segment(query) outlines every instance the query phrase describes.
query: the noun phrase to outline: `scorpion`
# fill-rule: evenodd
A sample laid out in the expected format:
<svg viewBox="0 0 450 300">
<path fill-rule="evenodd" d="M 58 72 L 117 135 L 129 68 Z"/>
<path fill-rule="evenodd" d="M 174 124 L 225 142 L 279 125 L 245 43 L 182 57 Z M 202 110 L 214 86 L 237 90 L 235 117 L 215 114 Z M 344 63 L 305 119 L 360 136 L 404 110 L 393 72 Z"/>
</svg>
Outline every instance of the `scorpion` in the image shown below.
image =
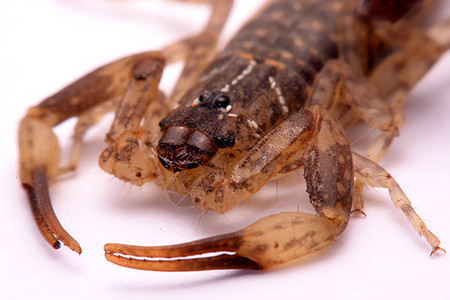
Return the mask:
<svg viewBox="0 0 450 300">
<path fill-rule="evenodd" d="M 58 249 L 63 244 L 80 255 L 81 246 L 60 224 L 51 206 L 48 186 L 56 177 L 76 169 L 86 131 L 106 113 L 115 110 L 115 117 L 105 139 L 107 146 L 99 156 L 99 165 L 106 172 L 126 182 L 139 186 L 152 180 L 163 189 L 188 196 L 199 210 L 223 214 L 254 194 L 270 181 L 303 169 L 307 192 L 316 213 L 284 212 L 270 215 L 236 232 L 176 245 L 144 247 L 120 244 L 105 244 L 106 260 L 125 267 L 158 271 L 193 271 L 219 269 L 268 269 L 328 247 L 346 229 L 352 212 L 364 213 L 362 190 L 365 185 L 387 189 L 395 206 L 403 212 L 419 235 L 424 236 L 432 248 L 431 255 L 441 249 L 439 240 L 427 227 L 393 177 L 379 164 L 404 122 L 403 109 L 409 92 L 448 48 L 450 43 L 442 33 L 449 29 L 448 23 L 441 21 L 426 29 L 420 22 L 433 1 L 409 0 L 394 1 L 366 0 L 271 0 L 235 36 L 217 55 L 218 40 L 233 4 L 233 0 L 177 0 L 207 3 L 211 8 L 209 21 L 201 33 L 170 45 L 159 51 L 150 51 L 124 57 L 94 70 L 28 110 L 19 127 L 19 174 L 40 233 L 53 248 Z M 359 122 L 366 122 L 377 134 L 363 155 L 352 151 L 345 130 Z M 52 128 L 72 117 L 77 118 L 68 165 L 60 166 L 60 146 Z M 158 87 L 164 66 L 184 60 L 184 68 L 170 96 L 166 96 Z"/>
</svg>

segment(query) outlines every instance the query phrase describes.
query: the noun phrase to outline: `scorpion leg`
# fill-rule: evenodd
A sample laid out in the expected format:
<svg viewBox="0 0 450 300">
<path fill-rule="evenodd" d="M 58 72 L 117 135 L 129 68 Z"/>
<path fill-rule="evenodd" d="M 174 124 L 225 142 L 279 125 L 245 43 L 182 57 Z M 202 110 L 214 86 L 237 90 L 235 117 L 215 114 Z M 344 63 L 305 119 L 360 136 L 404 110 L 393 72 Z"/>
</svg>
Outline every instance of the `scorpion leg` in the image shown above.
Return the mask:
<svg viewBox="0 0 450 300">
<path fill-rule="evenodd" d="M 424 222 L 413 208 L 411 203 L 396 181 L 392 177 L 389 173 L 376 163 L 364 156 L 353 152 L 353 158 L 355 177 L 367 184 L 373 187 L 380 187 L 389 189 L 390 196 L 395 206 L 405 214 L 416 231 L 420 236 L 424 236 L 432 248 L 431 256 L 437 251 L 440 250 L 445 252 L 445 250 L 441 248 L 439 239 L 429 230 Z"/>
<path fill-rule="evenodd" d="M 105 102 L 94 107 L 90 109 L 84 113 L 78 116 L 78 119 L 74 129 L 74 132 L 72 138 L 73 141 L 70 150 L 69 158 L 66 166 L 59 167 L 58 175 L 74 171 L 76 170 L 78 164 L 82 149 L 84 136 L 88 129 L 97 123 L 102 117 L 105 113 L 110 112 L 115 110 L 118 104 L 115 98 L 113 100 Z"/>
<path fill-rule="evenodd" d="M 328 113 L 321 111 L 317 106 L 298 113 L 290 117 L 263 137 L 234 168 L 228 184 L 238 197 L 247 197 L 255 192 L 280 171 L 283 165 L 300 151 L 304 151 L 305 177 L 310 200 L 317 211 L 317 215 L 298 212 L 283 212 L 266 217 L 237 232 L 177 245 L 157 247 L 144 247 L 116 244 L 105 244 L 105 256 L 109 261 L 122 266 L 138 269 L 160 271 L 193 271 L 217 269 L 265 269 L 290 261 L 329 246 L 347 225 L 351 208 L 353 184 L 353 171 L 350 148 L 345 137 L 344 130 Z"/>
<path fill-rule="evenodd" d="M 386 57 L 369 76 L 369 81 L 377 90 L 379 95 L 384 98 L 391 97 L 390 105 L 393 116 L 393 126 L 399 128 L 403 126 L 404 122 L 404 118 L 403 107 L 405 103 L 409 92 L 416 84 L 430 69 L 433 65 L 446 50 L 445 46 L 427 36 L 426 32 L 411 26 L 405 22 L 400 21 L 392 25 L 386 22 L 376 25 L 375 34 L 383 39 L 386 43 L 401 50 Z M 396 132 L 386 132 L 375 139 L 366 152 L 366 156 L 378 163 L 385 154 Z"/>
<path fill-rule="evenodd" d="M 383 99 L 378 96 L 377 92 L 364 77 L 357 74 L 351 67 L 341 60 L 329 60 L 318 75 L 309 101 L 309 105 L 317 105 L 324 109 L 328 110 L 337 115 L 342 124 L 351 125 L 346 121 L 349 111 L 342 112 L 342 105 L 349 105 L 353 111 L 356 111 L 358 116 L 373 128 L 380 131 L 379 136 L 387 136 L 393 138 L 396 131 L 393 121 L 393 115 L 390 107 Z M 363 210 L 364 206 L 362 195 L 363 184 L 357 180 L 355 183 L 353 204 L 354 206 L 354 211 L 364 214 Z M 351 122 L 358 119 L 354 117 Z"/>
<path fill-rule="evenodd" d="M 400 19 L 417 4 L 422 1 L 410 0 L 400 1 L 360 1 L 358 8 L 354 10 L 350 9 L 342 16 L 339 25 L 341 40 L 340 48 L 343 59 L 351 65 L 352 69 L 361 74 L 367 73 L 369 60 L 365 61 L 360 58 L 370 56 L 369 48 L 371 44 L 378 44 L 380 39 L 387 45 L 401 50 L 388 55 L 375 69 L 369 77 L 370 84 L 375 88 L 378 97 L 384 100 L 391 99 L 384 106 L 388 106 L 382 120 L 388 117 L 392 119 L 389 130 L 382 129 L 366 150 L 366 156 L 378 163 L 382 159 L 404 121 L 403 106 L 409 91 L 414 85 L 427 71 L 449 45 L 449 28 L 448 21 L 439 23 L 426 32 L 415 28 L 425 14 L 423 13 L 432 7 L 433 1 L 425 1 L 414 14 Z M 361 196 L 363 185 L 360 181 L 356 179 L 354 201 L 355 211 L 362 212 L 363 204 Z M 351 111 L 340 118 L 341 123 L 350 125 L 357 119 Z M 356 116 L 364 116 L 360 110 Z M 382 122 L 378 126 L 383 124 L 386 129 L 386 122 Z M 374 43 L 369 41 L 375 37 Z M 369 123 L 374 129 L 373 124 Z"/>
<path fill-rule="evenodd" d="M 362 119 L 374 129 L 382 131 L 388 131 L 392 130 L 392 114 L 389 106 L 382 98 L 378 96 L 377 92 L 364 77 L 355 72 L 349 65 L 341 60 L 335 59 L 327 62 L 318 75 L 308 102 L 308 106 L 317 105 L 322 108 L 330 111 L 340 117 L 340 105 L 345 104 L 349 105 L 357 114 Z"/>
<path fill-rule="evenodd" d="M 415 85 L 429 70 L 449 46 L 445 44 L 446 40 L 433 39 L 428 36 L 427 32 L 418 29 L 403 21 L 393 24 L 386 22 L 375 25 L 375 35 L 379 36 L 389 45 L 396 47 L 401 50 L 389 55 L 381 62 L 369 76 L 370 84 L 377 90 L 377 94 L 384 99 L 390 98 L 390 102 L 385 102 L 389 105 L 392 116 L 391 130 L 387 130 L 381 131 L 375 139 L 371 143 L 366 151 L 366 156 L 375 162 L 379 163 L 386 153 L 394 138 L 398 133 L 398 129 L 402 127 L 404 123 L 404 113 L 403 108 L 410 91 Z M 362 211 L 363 207 L 363 203 L 361 195 L 364 184 L 359 179 L 355 183 L 355 211 Z M 450 29 L 450 25 L 443 23 L 432 28 L 438 33 Z"/>
<path fill-rule="evenodd" d="M 197 36 L 188 39 L 184 42 L 178 43 L 167 49 L 167 53 L 182 53 L 177 48 L 181 47 L 185 49 L 183 57 L 186 61 L 184 68 L 179 78 L 171 95 L 172 102 L 175 102 L 180 99 L 187 90 L 195 84 L 198 78 L 216 55 L 216 51 L 217 43 L 225 23 L 227 19 L 233 4 L 233 0 L 224 0 L 220 1 L 208 0 L 174 0 L 172 1 L 199 3 L 208 3 L 211 7 L 211 14 L 207 23 L 203 31 Z"/>
<path fill-rule="evenodd" d="M 52 208 L 48 191 L 49 184 L 55 177 L 68 170 L 59 166 L 60 149 L 56 135 L 51 131 L 53 127 L 71 117 L 84 116 L 85 125 L 79 124 L 76 134 L 82 134 L 86 130 L 85 126 L 93 123 L 95 118 L 87 114 L 102 106 L 107 107 L 107 102 L 113 102 L 125 92 L 131 74 L 137 70 L 142 70 L 142 63 L 152 58 L 158 61 L 159 57 L 153 52 L 149 52 L 127 57 L 106 65 L 88 74 L 30 109 L 20 123 L 19 132 L 19 171 L 22 184 L 28 194 L 31 208 L 40 232 L 50 245 L 56 249 L 60 247 L 61 242 L 77 253 L 82 253 L 79 245 L 63 228 L 56 217 Z M 80 141 L 75 141 L 75 145 L 72 151 L 71 162 L 76 163 Z"/>
</svg>

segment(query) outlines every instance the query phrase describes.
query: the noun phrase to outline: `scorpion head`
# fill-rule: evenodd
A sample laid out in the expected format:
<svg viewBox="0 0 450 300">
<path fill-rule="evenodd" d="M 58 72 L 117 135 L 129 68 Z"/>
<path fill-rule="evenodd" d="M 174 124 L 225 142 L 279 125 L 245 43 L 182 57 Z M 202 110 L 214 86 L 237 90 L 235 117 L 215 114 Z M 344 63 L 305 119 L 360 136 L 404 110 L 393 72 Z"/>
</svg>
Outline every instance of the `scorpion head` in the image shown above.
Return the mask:
<svg viewBox="0 0 450 300">
<path fill-rule="evenodd" d="M 229 122 L 224 116 L 228 105 L 230 105 L 230 98 L 227 94 L 205 91 L 190 105 L 184 106 L 174 110 L 165 118 L 159 124 L 163 133 L 161 138 L 157 147 L 158 156 L 161 163 L 165 168 L 175 173 L 187 169 L 192 169 L 209 162 L 220 148 L 232 147 L 235 142 L 235 134 L 233 128 L 233 122 Z"/>
</svg>

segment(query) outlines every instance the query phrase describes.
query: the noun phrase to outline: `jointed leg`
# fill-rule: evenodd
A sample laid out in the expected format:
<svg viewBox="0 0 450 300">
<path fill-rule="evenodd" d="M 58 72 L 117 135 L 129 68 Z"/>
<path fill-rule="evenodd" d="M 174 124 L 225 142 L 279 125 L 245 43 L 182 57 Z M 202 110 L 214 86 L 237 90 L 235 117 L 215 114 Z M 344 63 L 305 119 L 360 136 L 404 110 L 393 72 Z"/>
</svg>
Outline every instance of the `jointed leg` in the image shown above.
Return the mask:
<svg viewBox="0 0 450 300">
<path fill-rule="evenodd" d="M 340 60 L 330 60 L 325 65 L 318 75 L 314 84 L 308 105 L 316 105 L 331 112 L 340 118 L 339 110 L 343 104 L 349 105 L 359 118 L 363 120 L 373 128 L 382 131 L 392 131 L 393 122 L 390 108 L 383 98 L 378 95 L 377 90 L 372 87 L 367 79 L 357 73 L 347 64 Z"/>
<path fill-rule="evenodd" d="M 398 184 L 387 171 L 369 159 L 356 153 L 353 153 L 353 160 L 355 173 L 355 177 L 364 183 L 374 187 L 380 187 L 389 189 L 390 196 L 395 206 L 399 209 L 406 215 L 418 234 L 425 237 L 432 248 L 431 256 L 438 250 L 446 251 L 440 247 L 440 241 L 428 228 L 412 207 L 411 203 Z"/>
<path fill-rule="evenodd" d="M 349 127 L 355 120 L 362 119 L 373 128 L 380 131 L 380 135 L 386 142 L 385 136 L 394 136 L 396 129 L 391 109 L 384 99 L 380 98 L 375 90 L 366 79 L 354 71 L 345 63 L 339 60 L 330 60 L 318 75 L 314 85 L 310 100 L 310 105 L 317 105 L 339 116 L 339 120 Z M 354 198 L 353 203 L 355 212 L 360 212 L 364 215 L 363 208 L 364 204 L 362 198 L 362 193 L 363 183 L 357 180 L 354 187 Z M 343 105 L 347 105 L 352 109 L 341 112 Z M 350 114 L 358 116 L 350 119 L 349 123 L 347 119 Z M 377 137 L 376 142 L 381 139 Z"/>
<path fill-rule="evenodd" d="M 203 31 L 198 35 L 180 42 L 172 45 L 161 51 L 165 57 L 169 57 L 168 63 L 172 61 L 171 57 L 186 60 L 184 68 L 171 95 L 171 101 L 175 104 L 186 91 L 191 88 L 198 78 L 213 59 L 216 54 L 217 43 L 232 6 L 234 0 L 223 0 L 219 1 L 209 0 L 173 0 L 175 1 L 199 3 L 208 3 L 211 7 L 211 15 Z"/>
<path fill-rule="evenodd" d="M 409 92 L 421 78 L 425 75 L 446 49 L 444 45 L 442 45 L 428 37 L 426 32 L 414 28 L 408 23 L 400 21 L 394 24 L 386 23 L 377 24 L 375 30 L 375 35 L 381 37 L 387 44 L 398 48 L 399 50 L 385 58 L 370 75 L 369 80 L 371 84 L 375 87 L 379 96 L 383 98 L 391 97 L 389 105 L 391 109 L 393 118 L 393 125 L 397 130 L 404 125 L 404 118 L 403 107 L 405 103 Z M 379 162 L 385 154 L 390 144 L 397 132 L 393 131 L 380 134 L 369 147 L 365 155 L 376 162 Z"/>
<path fill-rule="evenodd" d="M 73 139 L 71 147 L 68 161 L 66 165 L 59 168 L 59 174 L 63 174 L 69 172 L 75 171 L 77 167 L 81 153 L 83 144 L 83 140 L 84 136 L 88 129 L 97 123 L 102 117 L 106 113 L 114 111 L 117 107 L 118 103 L 119 102 L 114 99 L 105 102 L 96 106 L 79 116 L 78 115 L 78 120 L 75 126 L 73 135 L 72 139 Z"/>
<path fill-rule="evenodd" d="M 427 32 L 416 29 L 407 23 L 400 21 L 393 25 L 386 22 L 377 25 L 375 34 L 380 37 L 388 44 L 399 48 L 399 51 L 395 52 L 384 59 L 371 74 L 369 78 L 370 83 L 377 91 L 378 95 L 384 99 L 390 98 L 389 106 L 392 116 L 392 121 L 391 130 L 381 131 L 369 146 L 365 153 L 368 158 L 377 163 L 383 158 L 392 142 L 394 138 L 398 133 L 398 129 L 402 127 L 405 121 L 404 112 L 404 105 L 410 91 L 415 85 L 426 73 L 449 46 L 449 44 L 444 44 L 449 39 L 431 39 L 427 34 Z M 355 183 L 355 211 L 362 211 L 363 207 L 363 202 L 360 196 L 364 185 L 359 179 Z M 432 28 L 432 32 L 445 32 L 445 28 L 448 34 L 450 26 L 444 23 Z"/>
</svg>

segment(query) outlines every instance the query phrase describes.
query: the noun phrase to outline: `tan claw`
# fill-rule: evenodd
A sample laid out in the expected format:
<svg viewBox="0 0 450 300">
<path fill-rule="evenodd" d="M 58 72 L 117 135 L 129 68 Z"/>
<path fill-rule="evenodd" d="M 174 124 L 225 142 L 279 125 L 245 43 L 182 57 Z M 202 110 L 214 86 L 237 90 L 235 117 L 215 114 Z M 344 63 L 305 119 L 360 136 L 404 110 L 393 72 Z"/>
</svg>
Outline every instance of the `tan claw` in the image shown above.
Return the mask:
<svg viewBox="0 0 450 300">
<path fill-rule="evenodd" d="M 337 226 L 329 218 L 297 212 L 285 212 L 266 217 L 239 231 L 231 233 L 177 245 L 165 246 L 146 247 L 117 244 L 105 244 L 105 258 L 111 262 L 122 266 L 136 269 L 158 271 L 193 271 L 223 269 L 253 269 L 257 270 L 269 268 L 295 259 L 321 249 L 331 244 L 335 239 L 337 232 Z"/>
</svg>

